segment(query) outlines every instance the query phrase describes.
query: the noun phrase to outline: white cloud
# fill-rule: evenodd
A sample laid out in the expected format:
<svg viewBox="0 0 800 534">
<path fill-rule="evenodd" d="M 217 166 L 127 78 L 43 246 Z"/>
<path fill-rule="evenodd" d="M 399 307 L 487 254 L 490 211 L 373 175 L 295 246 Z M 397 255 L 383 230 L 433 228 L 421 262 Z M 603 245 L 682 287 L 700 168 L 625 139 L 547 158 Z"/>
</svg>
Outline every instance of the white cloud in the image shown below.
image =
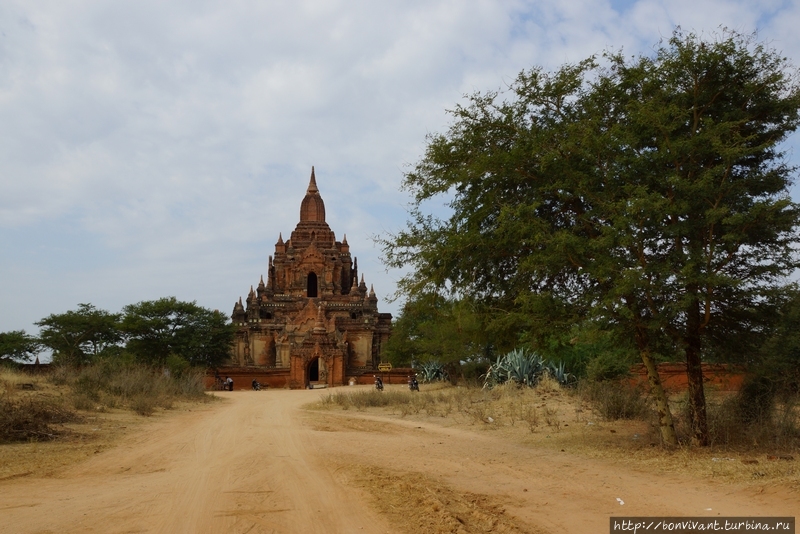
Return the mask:
<svg viewBox="0 0 800 534">
<path fill-rule="evenodd" d="M 721 24 L 744 31 L 756 30 L 799 61 L 798 6 L 779 2 L 677 2 L 515 1 L 510 2 L 441 0 L 421 2 L 216 2 L 5 2 L 0 8 L 0 331 L 31 327 L 34 321 L 86 301 L 116 311 L 129 302 L 172 295 L 226 311 L 262 274 L 280 231 L 286 238 L 296 224 L 311 165 L 315 165 L 330 224 L 339 239 L 346 233 L 361 270 L 382 298 L 393 292 L 396 273 L 385 273 L 371 235 L 403 226 L 407 199 L 398 189 L 404 168 L 422 155 L 426 133 L 444 130 L 450 119 L 446 114 L 466 93 L 503 88 L 522 70 L 538 64 L 550 69 L 609 48 L 646 52 L 677 23 L 686 29 L 714 32 Z"/>
</svg>

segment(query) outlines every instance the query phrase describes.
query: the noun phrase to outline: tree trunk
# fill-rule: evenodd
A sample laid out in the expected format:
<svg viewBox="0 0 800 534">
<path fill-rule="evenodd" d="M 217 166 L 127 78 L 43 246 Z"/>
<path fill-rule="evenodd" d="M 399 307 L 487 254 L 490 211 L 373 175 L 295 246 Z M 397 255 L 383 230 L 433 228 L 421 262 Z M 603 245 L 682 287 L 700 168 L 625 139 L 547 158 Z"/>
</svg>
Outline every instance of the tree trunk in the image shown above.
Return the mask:
<svg viewBox="0 0 800 534">
<path fill-rule="evenodd" d="M 701 351 L 702 345 L 700 334 L 702 328 L 699 304 L 695 298 L 686 311 L 686 338 L 684 342 L 686 354 L 686 377 L 689 387 L 689 412 L 691 416 L 692 444 L 697 447 L 708 447 L 708 421 L 706 417 L 706 397 L 703 385 L 703 372 Z M 689 286 L 689 293 L 696 293 L 696 288 Z"/>
<path fill-rule="evenodd" d="M 648 350 L 640 350 L 640 355 L 647 371 L 648 381 L 656 402 L 656 406 L 658 413 L 660 430 L 662 441 L 665 445 L 672 446 L 677 446 L 678 442 L 673 420 L 666 395 L 659 377 L 655 363 Z"/>
<path fill-rule="evenodd" d="M 686 354 L 687 362 L 687 371 L 689 402 L 691 418 L 692 444 L 696 446 L 707 446 L 709 442 L 706 408 L 706 404 L 704 395 L 703 376 L 699 352 L 687 348 Z"/>
<path fill-rule="evenodd" d="M 685 344 L 685 348 L 689 403 L 691 419 L 691 438 L 693 446 L 707 446 L 709 442 L 706 407 L 706 403 L 704 393 L 703 374 L 701 363 L 701 340 L 700 336 L 701 322 L 699 305 L 696 301 L 690 305 L 687 315 L 687 324 Z"/>
</svg>

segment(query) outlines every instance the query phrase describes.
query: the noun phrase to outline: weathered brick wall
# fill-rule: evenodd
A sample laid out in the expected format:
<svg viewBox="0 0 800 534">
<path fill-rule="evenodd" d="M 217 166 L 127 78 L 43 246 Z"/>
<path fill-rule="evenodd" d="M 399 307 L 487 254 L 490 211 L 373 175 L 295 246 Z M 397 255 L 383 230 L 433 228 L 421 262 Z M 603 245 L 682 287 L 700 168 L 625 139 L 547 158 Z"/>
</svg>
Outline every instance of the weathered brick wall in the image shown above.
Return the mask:
<svg viewBox="0 0 800 534">
<path fill-rule="evenodd" d="M 702 364 L 705 386 L 724 391 L 739 391 L 744 377 L 744 370 L 739 366 L 723 364 Z M 664 388 L 669 391 L 682 391 L 688 388 L 685 364 L 673 363 L 663 363 L 656 366 Z M 631 367 L 631 382 L 636 385 L 640 384 L 647 385 L 647 377 L 646 370 L 643 364 L 638 364 Z"/>
</svg>

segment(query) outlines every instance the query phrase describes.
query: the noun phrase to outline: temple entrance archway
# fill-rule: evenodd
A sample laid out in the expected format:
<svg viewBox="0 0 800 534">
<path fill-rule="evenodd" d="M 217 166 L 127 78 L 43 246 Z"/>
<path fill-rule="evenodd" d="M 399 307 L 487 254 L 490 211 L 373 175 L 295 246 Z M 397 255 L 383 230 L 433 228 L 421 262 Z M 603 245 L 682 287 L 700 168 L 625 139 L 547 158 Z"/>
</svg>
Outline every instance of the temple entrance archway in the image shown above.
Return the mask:
<svg viewBox="0 0 800 534">
<path fill-rule="evenodd" d="M 310 363 L 309 361 L 307 372 L 308 382 L 319 382 L 319 358 L 314 358 Z"/>
</svg>

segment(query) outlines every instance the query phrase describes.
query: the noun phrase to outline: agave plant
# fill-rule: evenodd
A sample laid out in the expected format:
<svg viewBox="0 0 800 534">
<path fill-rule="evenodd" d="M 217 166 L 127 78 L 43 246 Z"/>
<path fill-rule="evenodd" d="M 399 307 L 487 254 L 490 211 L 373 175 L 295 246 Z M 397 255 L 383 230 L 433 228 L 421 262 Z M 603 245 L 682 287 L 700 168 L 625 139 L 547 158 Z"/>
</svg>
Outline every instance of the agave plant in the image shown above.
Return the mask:
<svg viewBox="0 0 800 534">
<path fill-rule="evenodd" d="M 437 361 L 429 361 L 420 364 L 417 370 L 420 379 L 423 383 L 427 383 L 437 381 L 445 381 L 449 380 L 449 375 L 444 366 L 444 365 Z"/>
<path fill-rule="evenodd" d="M 563 386 L 567 386 L 572 385 L 576 382 L 576 378 L 573 374 L 566 372 L 564 361 L 557 364 L 551 362 L 547 369 L 551 376 Z"/>
<path fill-rule="evenodd" d="M 505 355 L 506 366 L 508 373 L 508 379 L 520 385 L 534 386 L 539 380 L 545 371 L 546 367 L 543 358 L 532 352 L 528 352 L 523 349 L 516 349 Z"/>
<path fill-rule="evenodd" d="M 498 357 L 495 363 L 491 365 L 484 378 L 484 387 L 490 388 L 496 385 L 511 381 L 521 386 L 534 387 L 547 371 L 561 383 L 566 384 L 571 375 L 565 371 L 564 364 L 548 364 L 539 354 L 519 348 Z"/>
</svg>

